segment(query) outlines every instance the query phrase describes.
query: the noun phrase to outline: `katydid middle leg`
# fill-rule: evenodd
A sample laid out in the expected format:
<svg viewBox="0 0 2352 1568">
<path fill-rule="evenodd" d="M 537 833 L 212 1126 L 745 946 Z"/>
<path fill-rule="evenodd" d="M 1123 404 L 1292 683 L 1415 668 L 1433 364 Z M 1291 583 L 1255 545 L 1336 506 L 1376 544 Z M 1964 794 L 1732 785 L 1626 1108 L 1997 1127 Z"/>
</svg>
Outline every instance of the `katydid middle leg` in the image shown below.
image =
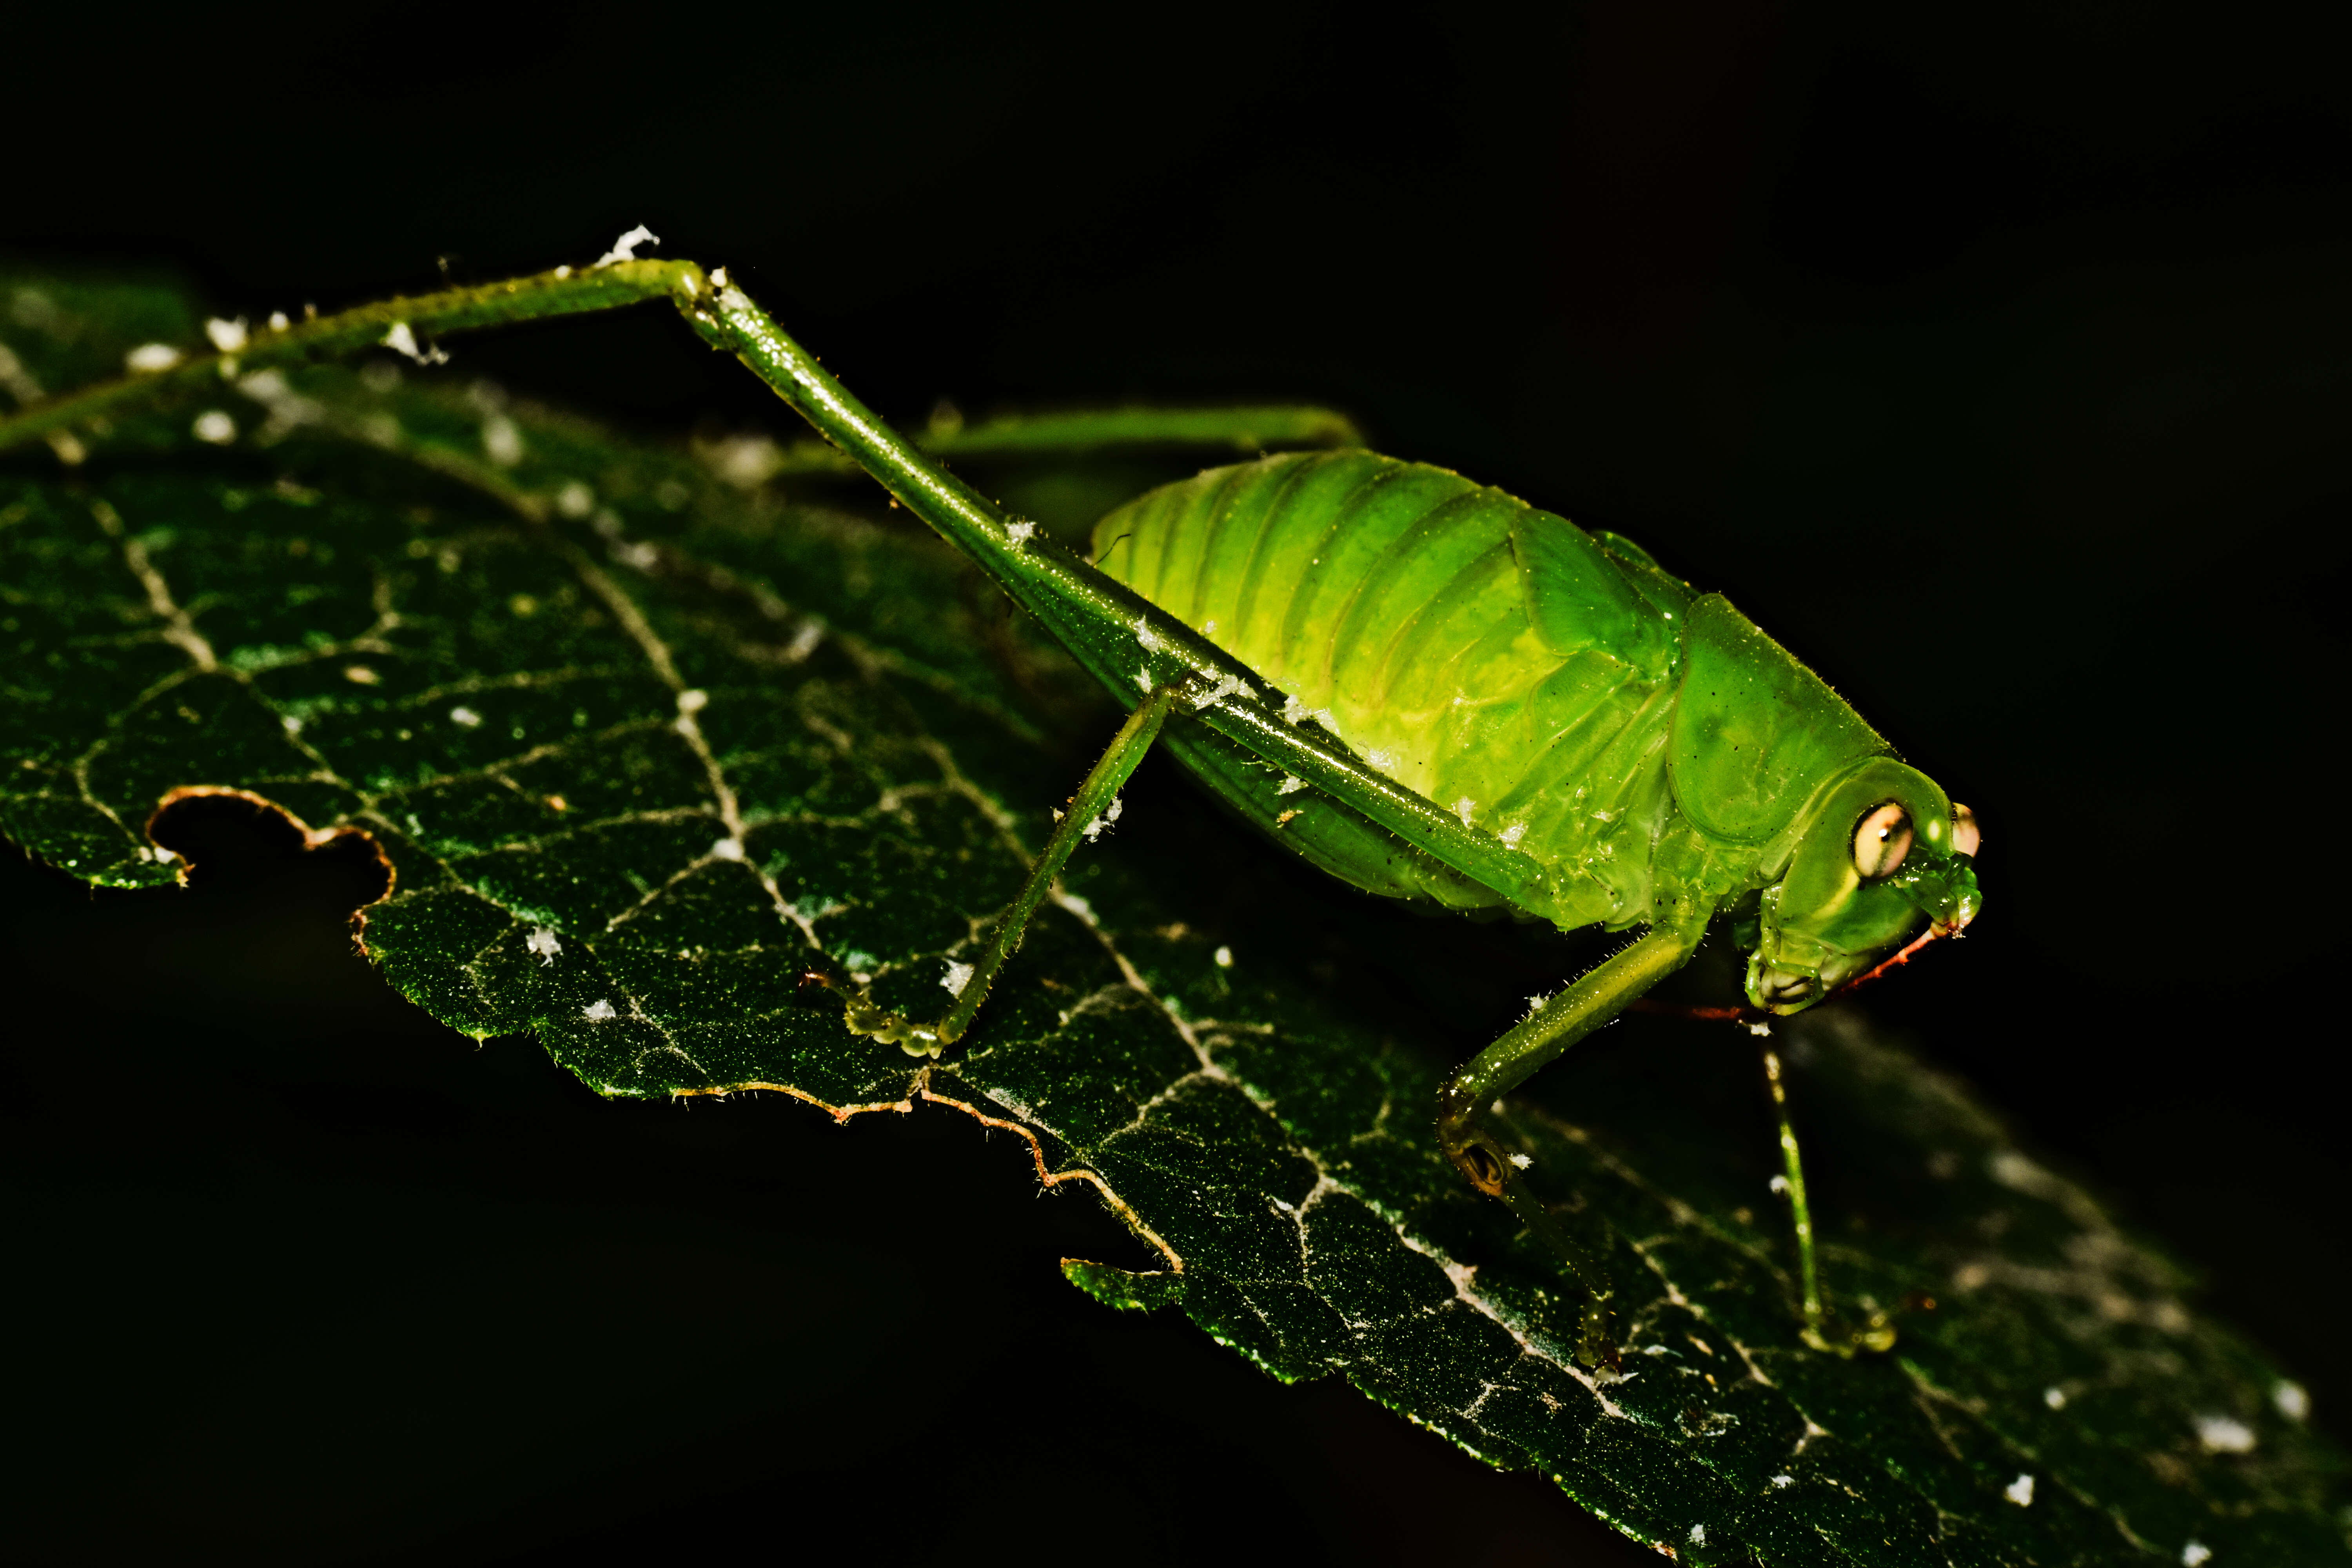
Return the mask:
<svg viewBox="0 0 2352 1568">
<path fill-rule="evenodd" d="M 1107 820 L 1116 816 L 1118 795 L 1159 735 L 1171 706 L 1191 689 L 1191 682 L 1179 682 L 1155 689 L 1129 717 L 1073 795 L 1013 903 L 996 921 L 983 948 L 971 964 L 954 976 L 955 1004 L 946 1017 L 935 1026 L 920 1026 L 860 1000 L 850 1003 L 846 1019 L 852 1030 L 895 1041 L 911 1055 L 935 1057 L 970 1027 L 1004 962 L 1019 948 L 1028 924 L 1082 838 L 1090 841 Z"/>
<path fill-rule="evenodd" d="M 1519 1173 L 1527 1157 L 1508 1153 L 1483 1122 L 1485 1110 L 1573 1045 L 1618 1016 L 1635 999 L 1689 959 L 1706 928 L 1704 910 L 1691 918 L 1656 923 L 1640 939 L 1594 968 L 1489 1046 L 1451 1078 L 1439 1095 L 1438 1131 L 1441 1147 L 1448 1159 L 1481 1191 L 1503 1200 L 1530 1230 L 1565 1260 L 1589 1293 L 1578 1357 L 1591 1365 L 1615 1364 L 1616 1354 L 1610 1330 L 1608 1303 L 1613 1290 L 1603 1259 L 1554 1222 Z"/>
</svg>

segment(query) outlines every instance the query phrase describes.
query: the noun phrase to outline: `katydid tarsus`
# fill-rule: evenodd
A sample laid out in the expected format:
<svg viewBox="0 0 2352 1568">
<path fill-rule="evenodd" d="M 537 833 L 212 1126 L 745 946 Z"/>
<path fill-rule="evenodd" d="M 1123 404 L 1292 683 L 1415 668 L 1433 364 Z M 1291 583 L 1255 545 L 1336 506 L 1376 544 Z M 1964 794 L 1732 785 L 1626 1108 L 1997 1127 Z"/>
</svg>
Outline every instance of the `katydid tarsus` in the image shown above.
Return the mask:
<svg viewBox="0 0 2352 1568">
<path fill-rule="evenodd" d="M 1070 802 L 1016 900 L 968 962 L 951 961 L 946 1016 L 916 1020 L 849 994 L 849 1028 L 931 1057 L 964 1035 L 1068 858 L 1118 810 L 1118 793 L 1151 744 L 1165 743 L 1210 791 L 1295 854 L 1361 889 L 1403 900 L 1641 935 L 1517 1023 L 1452 1077 L 1439 1098 L 1436 1135 L 1446 1158 L 1557 1251 L 1588 1292 L 1581 1359 L 1612 1363 L 1606 1268 L 1551 1219 L 1517 1154 L 1489 1125 L 1486 1108 L 1685 963 L 1714 920 L 1731 923 L 1749 955 L 1740 1016 L 1752 1024 L 1805 1008 L 1974 919 L 1977 825 L 1811 672 L 1717 595 L 1697 593 L 1622 537 L 1592 532 L 1454 474 L 1355 449 L 1276 455 L 1202 473 L 1121 506 L 1097 525 L 1091 562 L 992 503 L 869 412 L 718 268 L 634 258 L 625 244 L 599 265 L 372 306 L 246 335 L 224 352 L 37 405 L 0 424 L 0 447 L 43 437 L 68 455 L 78 425 L 226 376 L 383 345 L 414 355 L 441 332 L 668 298 L 706 342 L 741 359 L 835 449 L 982 568 L 1132 713 Z M 1766 1055 L 1801 1267 L 1806 1338 L 1841 1353 L 1892 1343 L 1885 1320 L 1843 1329 L 1823 1305 L 1801 1167 L 1777 1058 Z"/>
</svg>

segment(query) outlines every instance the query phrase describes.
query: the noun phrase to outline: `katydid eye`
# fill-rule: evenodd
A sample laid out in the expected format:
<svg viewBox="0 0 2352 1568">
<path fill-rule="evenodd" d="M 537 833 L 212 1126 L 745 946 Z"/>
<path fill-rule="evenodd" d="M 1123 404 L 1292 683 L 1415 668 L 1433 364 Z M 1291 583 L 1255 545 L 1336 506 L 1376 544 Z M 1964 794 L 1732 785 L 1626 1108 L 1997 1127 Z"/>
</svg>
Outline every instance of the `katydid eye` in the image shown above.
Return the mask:
<svg viewBox="0 0 2352 1568">
<path fill-rule="evenodd" d="M 1953 853 L 1974 858 L 1978 853 L 1981 839 L 1980 830 L 1973 812 L 1963 805 L 1953 803 Z"/>
<path fill-rule="evenodd" d="M 1865 879 L 1880 878 L 1898 868 L 1913 843 L 1913 827 L 1907 810 L 1897 802 L 1886 802 L 1868 812 L 1858 826 L 1853 844 L 1853 860 L 1858 874 Z"/>
</svg>

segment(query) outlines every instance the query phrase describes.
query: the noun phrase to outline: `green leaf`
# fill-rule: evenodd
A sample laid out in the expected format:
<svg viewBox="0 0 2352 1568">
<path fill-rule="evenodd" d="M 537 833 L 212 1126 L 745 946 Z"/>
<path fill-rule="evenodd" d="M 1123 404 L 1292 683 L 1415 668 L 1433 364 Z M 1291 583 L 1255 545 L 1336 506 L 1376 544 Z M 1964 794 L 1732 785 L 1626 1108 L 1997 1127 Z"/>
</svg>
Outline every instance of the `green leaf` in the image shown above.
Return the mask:
<svg viewBox="0 0 2352 1568">
<path fill-rule="evenodd" d="M 947 966 L 1006 901 L 1109 713 L 951 554 L 908 531 L 732 486 L 712 467 L 471 387 L 374 366 L 249 376 L 82 439 L 77 469 L 36 448 L 0 472 L 0 831 L 93 884 L 158 886 L 180 870 L 148 825 L 185 791 L 243 791 L 276 803 L 316 835 L 366 834 L 394 877 L 361 926 L 365 950 L 407 996 L 473 1036 L 526 1031 L 605 1095 L 790 1093 L 840 1117 L 941 1102 L 1023 1136 L 1047 1184 L 1091 1187 L 1139 1238 L 1130 1258 L 1064 1265 L 1072 1282 L 1108 1306 L 1178 1311 L 1281 1379 L 1334 1375 L 1496 1465 L 1538 1468 L 1626 1534 L 1696 1563 L 2050 1563 L 2343 1562 L 2343 1456 L 2304 1426 L 2278 1373 L 2183 1301 L 2180 1275 L 2016 1148 L 1986 1111 L 1844 1010 L 1809 1015 L 1783 1029 L 1795 1105 L 1813 1152 L 1830 1290 L 1847 1307 L 1929 1294 L 1889 1354 L 1844 1360 L 1803 1347 L 1762 1086 L 1743 1037 L 1643 1019 L 1543 1078 L 1504 1118 L 1542 1189 L 1612 1254 L 1626 1374 L 1610 1379 L 1573 1364 L 1577 1300 L 1558 1266 L 1438 1158 L 1430 1121 L 1438 1079 L 1466 1042 L 1400 1037 L 1380 1001 L 1318 982 L 1303 926 L 1221 942 L 1214 902 L 1143 820 L 1080 858 L 962 1047 L 932 1067 L 845 1028 L 841 987 L 919 1014 L 944 1011 Z M 18 281 L 73 308 L 16 315 L 5 339 L 27 375 L 110 367 L 157 326 L 96 288 Z M 1447 949 L 1335 889 L 1313 917 L 1391 944 L 1399 984 L 1448 992 Z M 202 413 L 227 414 L 236 438 L 215 447 L 189 435 Z"/>
</svg>

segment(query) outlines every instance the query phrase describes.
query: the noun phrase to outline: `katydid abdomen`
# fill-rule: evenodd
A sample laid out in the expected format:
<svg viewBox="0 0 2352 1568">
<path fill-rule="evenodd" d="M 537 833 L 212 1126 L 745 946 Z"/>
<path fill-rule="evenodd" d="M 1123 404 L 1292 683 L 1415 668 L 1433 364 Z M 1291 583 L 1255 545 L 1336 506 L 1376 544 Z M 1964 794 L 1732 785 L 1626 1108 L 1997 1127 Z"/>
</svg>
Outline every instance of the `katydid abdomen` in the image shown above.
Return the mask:
<svg viewBox="0 0 2352 1568">
<path fill-rule="evenodd" d="M 1653 920 L 1654 849 L 1680 825 L 1671 772 L 1672 742 L 1691 592 L 1633 548 L 1440 468 L 1347 451 L 1281 456 L 1207 472 L 1139 498 L 1097 525 L 1096 552 L 1104 571 L 1208 636 L 1381 772 L 1534 857 L 1550 874 L 1545 907 L 1517 906 L 1570 929 L 1594 923 L 1619 930 Z M 1281 837 L 1325 868 L 1373 891 L 1473 908 L 1505 900 L 1372 833 L 1334 835 L 1328 810 L 1284 824 Z M 1234 799 L 1232 761 L 1172 731 L 1168 740 L 1220 794 Z M 1714 881 L 1747 879 L 1759 857 L 1731 844 L 1708 844 Z M 1234 803 L 1265 825 L 1301 805 L 1248 791 Z"/>
</svg>

